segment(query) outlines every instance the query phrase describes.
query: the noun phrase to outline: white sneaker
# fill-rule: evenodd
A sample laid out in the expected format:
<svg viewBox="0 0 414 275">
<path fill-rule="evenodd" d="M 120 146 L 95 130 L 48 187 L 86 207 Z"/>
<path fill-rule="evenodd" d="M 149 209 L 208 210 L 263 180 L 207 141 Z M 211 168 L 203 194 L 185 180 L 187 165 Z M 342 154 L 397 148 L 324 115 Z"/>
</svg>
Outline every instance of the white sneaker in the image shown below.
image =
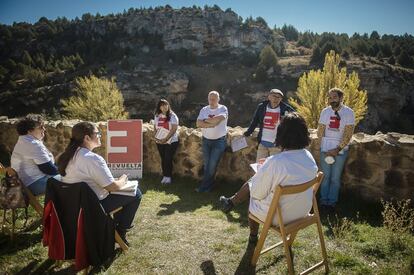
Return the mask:
<svg viewBox="0 0 414 275">
<path fill-rule="evenodd" d="M 166 177 L 166 179 L 164 183 L 167 184 L 171 184 L 172 180 L 171 177 Z"/>
<path fill-rule="evenodd" d="M 165 184 L 166 182 L 167 177 L 163 177 L 161 181 L 162 184 Z"/>
</svg>

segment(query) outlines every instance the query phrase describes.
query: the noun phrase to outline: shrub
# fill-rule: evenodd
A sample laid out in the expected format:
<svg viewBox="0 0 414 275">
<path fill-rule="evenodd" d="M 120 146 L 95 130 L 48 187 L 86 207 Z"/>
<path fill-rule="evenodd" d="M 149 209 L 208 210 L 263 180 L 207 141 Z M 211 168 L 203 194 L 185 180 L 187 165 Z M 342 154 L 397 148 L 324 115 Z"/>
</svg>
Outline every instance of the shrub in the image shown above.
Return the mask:
<svg viewBox="0 0 414 275">
<path fill-rule="evenodd" d="M 413 232 L 414 230 L 414 209 L 410 207 L 411 199 L 404 200 L 394 203 L 385 201 L 381 201 L 383 207 L 383 211 L 381 212 L 383 219 L 383 226 L 391 231 L 399 234 Z"/>
<path fill-rule="evenodd" d="M 346 68 L 339 68 L 340 58 L 333 50 L 330 53 L 326 54 L 324 66 L 322 70 L 311 70 L 300 77 L 298 85 L 297 99 L 293 98 L 289 98 L 289 103 L 304 117 L 307 123 L 309 128 L 316 128 L 318 124 L 320 112 L 326 107 L 326 100 L 329 89 L 337 87 L 344 91 L 344 104 L 352 108 L 355 114 L 355 125 L 364 117 L 367 110 L 367 92 L 363 90 L 359 90 L 359 85 L 360 81 L 357 73 L 353 72 L 348 76 L 346 72 Z"/>
<path fill-rule="evenodd" d="M 65 111 L 67 118 L 75 118 L 83 120 L 95 121 L 99 121 L 111 119 L 126 119 L 128 114 L 125 111 L 123 103 L 123 97 L 116 84 L 114 79 L 109 80 L 107 79 L 100 79 L 92 75 L 91 77 L 77 78 L 75 81 L 75 87 L 74 91 L 76 95 L 66 100 L 62 100 L 63 110 Z"/>
</svg>

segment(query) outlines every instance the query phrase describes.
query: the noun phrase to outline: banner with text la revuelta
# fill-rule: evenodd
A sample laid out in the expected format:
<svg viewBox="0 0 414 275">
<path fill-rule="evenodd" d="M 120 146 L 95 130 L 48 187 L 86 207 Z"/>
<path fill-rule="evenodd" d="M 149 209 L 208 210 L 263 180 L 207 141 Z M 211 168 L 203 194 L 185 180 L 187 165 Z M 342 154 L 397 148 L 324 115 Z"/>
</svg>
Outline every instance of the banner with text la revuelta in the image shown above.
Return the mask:
<svg viewBox="0 0 414 275">
<path fill-rule="evenodd" d="M 130 179 L 142 178 L 143 159 L 142 130 L 142 120 L 134 120 L 109 120 L 107 123 L 107 160 L 108 166 L 114 177 L 118 177 L 126 173 Z"/>
</svg>

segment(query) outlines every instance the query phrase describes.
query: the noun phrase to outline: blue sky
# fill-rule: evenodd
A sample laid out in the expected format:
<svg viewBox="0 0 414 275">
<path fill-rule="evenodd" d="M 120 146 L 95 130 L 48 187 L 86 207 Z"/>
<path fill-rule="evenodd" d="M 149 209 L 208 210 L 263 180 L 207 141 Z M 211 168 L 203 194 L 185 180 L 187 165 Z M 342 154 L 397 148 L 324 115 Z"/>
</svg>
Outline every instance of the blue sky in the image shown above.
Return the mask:
<svg viewBox="0 0 414 275">
<path fill-rule="evenodd" d="M 285 23 L 294 25 L 299 31 L 311 30 L 318 33 L 325 32 L 347 33 L 351 35 L 355 32 L 364 33 L 370 33 L 375 30 L 382 34 L 401 34 L 408 33 L 414 35 L 414 0 L 320 0 L 287 0 L 283 1 L 275 0 L 240 0 L 228 1 L 224 0 L 208 1 L 198 1 L 176 0 L 172 1 L 122 0 L 25 0 L 0 0 L 0 24 L 10 24 L 23 21 L 33 23 L 43 16 L 53 20 L 60 15 L 72 19 L 88 12 L 94 14 L 98 12 L 103 15 L 110 13 L 117 13 L 132 7 L 154 7 L 168 4 L 174 8 L 179 8 L 183 6 L 189 7 L 195 5 L 202 7 L 206 4 L 210 6 L 216 4 L 224 10 L 230 8 L 244 18 L 251 16 L 256 17 L 260 16 L 264 18 L 270 27 L 281 26 Z"/>
</svg>

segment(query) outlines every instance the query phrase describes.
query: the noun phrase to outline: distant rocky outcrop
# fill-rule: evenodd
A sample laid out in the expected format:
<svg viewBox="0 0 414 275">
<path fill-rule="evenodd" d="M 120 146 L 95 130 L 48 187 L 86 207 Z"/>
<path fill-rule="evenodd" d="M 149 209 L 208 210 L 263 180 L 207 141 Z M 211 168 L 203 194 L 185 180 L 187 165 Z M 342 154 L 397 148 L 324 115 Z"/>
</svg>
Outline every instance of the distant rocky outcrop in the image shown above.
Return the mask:
<svg viewBox="0 0 414 275">
<path fill-rule="evenodd" d="M 414 136 L 394 133 L 370 135 L 359 133 L 353 136 L 349 155 L 343 176 L 344 187 L 352 190 L 369 200 L 374 200 L 394 198 L 401 199 L 414 198 L 414 174 L 413 170 L 414 156 Z M 183 127 L 178 128 L 180 143 L 174 161 L 174 174 L 200 179 L 202 171 L 201 134 L 199 129 Z M 255 162 L 256 154 L 256 141 L 254 137 L 249 137 L 248 142 L 249 147 L 235 153 L 228 147 L 218 167 L 218 182 L 223 184 L 227 181 L 245 181 L 254 174 L 248 164 Z M 59 155 L 64 149 L 70 138 L 71 127 L 78 121 L 48 121 L 47 126 L 47 140 L 45 144 L 55 156 Z M 143 156 L 144 162 L 143 166 L 144 172 L 161 173 L 160 160 L 155 143 L 153 139 L 154 131 L 153 125 L 145 123 L 143 127 Z M 14 127 L 15 119 L 3 118 L 0 122 L 0 155 L 3 162 L 9 158 L 18 137 Z M 102 122 L 98 125 L 104 133 L 102 142 L 103 146 L 96 151 L 105 158 L 106 130 L 106 123 Z M 228 143 L 235 137 L 242 135 L 244 129 L 239 127 L 229 128 Z M 315 158 L 319 163 L 319 154 L 315 146 L 316 132 L 311 130 L 312 143 L 310 149 Z"/>
<path fill-rule="evenodd" d="M 40 78 L 36 70 L 7 86 L 0 84 L 0 115 L 17 116 L 31 112 L 45 113 L 54 118 L 61 116 L 61 99 L 71 96 L 74 78 L 92 73 L 102 77 L 114 77 L 124 97 L 126 108 L 132 118 L 139 118 L 149 121 L 158 98 L 165 97 L 170 101 L 174 110 L 179 115 L 182 125 L 193 126 L 199 109 L 206 103 L 207 93 L 212 90 L 219 90 L 223 103 L 229 107 L 229 125 L 247 127 L 259 101 L 264 100 L 270 88 L 280 88 L 288 97 L 295 96 L 299 77 L 315 67 L 309 64 L 312 49 L 297 46 L 294 42 L 287 42 L 283 35 L 272 30 L 261 20 L 244 20 L 228 8 L 225 12 L 218 7 L 172 9 L 168 6 L 145 9 L 131 9 L 121 14 L 102 16 L 86 16 L 72 21 L 58 20 L 52 24 L 45 18 L 34 25 L 24 24 L 16 29 L 20 31 L 22 38 L 15 39 L 9 44 L 0 39 L 2 50 L 0 57 L 7 59 L 0 66 L 13 63 L 12 59 L 20 60 L 22 53 L 26 52 L 32 56 L 25 64 L 15 65 L 9 78 L 14 79 L 18 70 L 24 71 L 29 67 L 44 63 L 41 67 L 48 72 Z M 356 130 L 368 133 L 395 131 L 414 134 L 414 70 L 388 64 L 375 58 L 367 58 L 349 54 L 344 63 L 349 71 L 357 71 L 361 81 L 360 88 L 368 90 L 368 112 Z M 280 69 L 268 71 L 268 80 L 258 82 L 254 77 L 259 54 L 265 45 L 272 45 L 277 52 L 284 52 L 284 56 L 279 58 Z M 46 68 L 61 62 L 61 68 L 69 55 L 80 55 L 73 69 L 57 68 L 53 72 Z M 30 39 L 32 30 L 37 32 L 37 39 Z M 80 62 L 83 57 L 85 64 Z"/>
</svg>

